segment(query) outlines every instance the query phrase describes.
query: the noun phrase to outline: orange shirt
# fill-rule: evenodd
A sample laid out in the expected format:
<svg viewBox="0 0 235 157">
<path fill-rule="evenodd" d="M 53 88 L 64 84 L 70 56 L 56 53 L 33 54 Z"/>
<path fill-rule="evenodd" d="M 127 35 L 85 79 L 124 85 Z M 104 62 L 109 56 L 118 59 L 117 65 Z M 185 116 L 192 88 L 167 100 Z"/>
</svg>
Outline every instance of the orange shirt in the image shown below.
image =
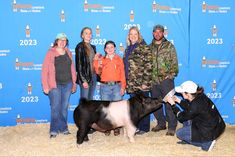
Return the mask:
<svg viewBox="0 0 235 157">
<path fill-rule="evenodd" d="M 121 88 L 125 90 L 126 86 L 126 81 L 125 77 L 124 66 L 123 59 L 119 56 L 116 53 L 115 56 L 111 59 L 107 57 L 102 57 L 101 62 L 102 60 L 101 81 L 107 82 L 112 81 L 120 81 L 121 83 Z M 98 60 L 94 60 L 93 64 L 96 72 L 98 75 Z"/>
</svg>

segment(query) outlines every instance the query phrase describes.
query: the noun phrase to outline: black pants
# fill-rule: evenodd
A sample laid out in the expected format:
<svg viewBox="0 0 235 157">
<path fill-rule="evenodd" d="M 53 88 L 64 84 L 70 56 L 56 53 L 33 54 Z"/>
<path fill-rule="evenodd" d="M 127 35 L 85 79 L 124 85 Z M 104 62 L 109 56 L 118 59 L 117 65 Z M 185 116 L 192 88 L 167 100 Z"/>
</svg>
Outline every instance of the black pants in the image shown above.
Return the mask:
<svg viewBox="0 0 235 157">
<path fill-rule="evenodd" d="M 168 123 L 168 130 L 175 130 L 177 125 L 177 120 L 173 112 L 170 104 L 169 103 L 165 103 L 165 108 L 166 116 L 165 116 L 163 111 L 163 107 L 160 108 L 153 113 L 155 117 L 157 120 L 159 126 L 165 127 L 166 125 L 166 120 Z M 164 98 L 167 94 L 167 93 L 173 89 L 174 89 L 174 80 L 168 79 L 167 79 L 158 84 L 153 85 L 151 92 L 151 96 L 154 98 Z"/>
<path fill-rule="evenodd" d="M 147 132 L 150 130 L 150 114 L 146 115 L 145 117 L 139 121 L 138 128 L 139 130 Z M 143 93 L 147 98 L 149 96 L 150 92 L 143 92 Z M 134 94 L 130 94 L 130 97 L 132 97 L 136 94 L 132 93 Z"/>
<path fill-rule="evenodd" d="M 146 116 L 141 120 L 140 121 L 138 125 L 138 129 L 142 131 L 149 132 L 150 128 L 150 114 L 149 114 Z"/>
</svg>

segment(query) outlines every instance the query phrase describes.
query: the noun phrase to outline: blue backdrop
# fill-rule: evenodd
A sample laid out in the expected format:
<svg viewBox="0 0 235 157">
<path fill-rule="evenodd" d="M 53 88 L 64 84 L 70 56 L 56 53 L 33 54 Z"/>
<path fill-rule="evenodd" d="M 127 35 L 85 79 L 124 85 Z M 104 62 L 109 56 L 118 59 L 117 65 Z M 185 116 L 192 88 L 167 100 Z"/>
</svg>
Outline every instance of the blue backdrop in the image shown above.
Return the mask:
<svg viewBox="0 0 235 157">
<path fill-rule="evenodd" d="M 53 42 L 57 33 L 62 32 L 66 33 L 69 39 L 69 48 L 73 53 L 77 43 L 81 41 L 80 36 L 80 32 L 83 27 L 88 26 L 92 28 L 93 32 L 93 37 L 92 44 L 96 44 L 98 52 L 103 53 L 103 47 L 105 42 L 110 39 L 115 41 L 117 46 L 117 53 L 122 56 L 126 43 L 126 38 L 128 30 L 131 26 L 138 26 L 148 45 L 152 39 L 152 29 L 155 24 L 161 24 L 165 26 L 165 37 L 175 44 L 179 61 L 180 72 L 175 81 L 177 86 L 184 81 L 190 79 L 205 87 L 206 94 L 214 101 L 226 122 L 231 124 L 235 124 L 235 79 L 233 78 L 235 73 L 235 44 L 234 40 L 235 34 L 233 30 L 235 26 L 234 20 L 235 16 L 235 2 L 230 0 L 208 0 L 204 1 L 200 0 L 195 1 L 185 0 L 145 0 L 141 1 L 131 0 L 111 0 L 107 1 L 103 0 L 62 0 L 58 1 L 54 0 L 6 0 L 0 2 L 0 18 L 1 22 L 0 27 L 1 42 L 0 47 L 0 126 L 15 125 L 19 123 L 46 123 L 50 121 L 50 109 L 48 97 L 43 94 L 41 84 L 41 69 L 43 60 L 47 51 Z M 79 100 L 79 89 L 77 92 L 71 96 L 69 108 L 69 122 L 73 123 L 72 113 Z M 99 84 L 97 88 L 95 99 L 99 99 Z"/>
</svg>

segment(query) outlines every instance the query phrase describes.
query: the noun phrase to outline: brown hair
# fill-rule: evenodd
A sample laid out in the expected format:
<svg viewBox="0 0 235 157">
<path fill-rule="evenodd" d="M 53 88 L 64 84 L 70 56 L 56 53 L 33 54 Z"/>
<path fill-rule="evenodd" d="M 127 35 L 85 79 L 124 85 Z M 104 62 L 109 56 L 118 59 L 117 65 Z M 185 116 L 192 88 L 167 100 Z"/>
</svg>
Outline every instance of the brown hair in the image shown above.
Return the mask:
<svg viewBox="0 0 235 157">
<path fill-rule="evenodd" d="M 92 29 L 89 27 L 85 27 L 81 30 L 80 37 L 82 38 L 83 42 L 82 43 L 84 47 L 85 51 L 88 56 L 90 55 L 90 51 L 88 47 L 88 43 L 84 42 L 84 40 L 82 36 L 85 30 L 87 29 L 91 31 L 92 34 Z"/>
<path fill-rule="evenodd" d="M 104 51 L 105 51 L 105 47 L 106 48 L 108 44 L 112 44 L 114 47 L 115 49 L 116 47 L 116 45 L 114 41 L 110 40 L 106 42 L 104 46 Z M 107 52 L 105 52 L 105 55 L 106 57 L 107 53 Z"/>
<path fill-rule="evenodd" d="M 55 47 L 59 45 L 57 43 L 59 39 L 55 39 L 55 40 L 52 47 L 54 48 Z M 65 47 L 67 47 L 69 45 L 69 41 L 66 37 L 66 43 Z"/>
</svg>

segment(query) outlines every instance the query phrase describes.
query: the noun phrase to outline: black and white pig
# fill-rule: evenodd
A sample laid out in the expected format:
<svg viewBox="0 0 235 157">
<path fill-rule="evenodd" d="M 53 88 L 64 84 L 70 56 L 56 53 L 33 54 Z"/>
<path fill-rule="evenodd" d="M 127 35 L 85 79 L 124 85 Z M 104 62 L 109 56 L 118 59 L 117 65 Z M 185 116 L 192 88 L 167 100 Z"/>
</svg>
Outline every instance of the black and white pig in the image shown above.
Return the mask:
<svg viewBox="0 0 235 157">
<path fill-rule="evenodd" d="M 162 100 L 156 99 L 147 98 L 140 94 L 137 95 L 127 100 L 118 101 L 114 102 L 106 101 L 92 100 L 88 100 L 81 98 L 79 105 L 75 109 L 73 114 L 75 123 L 78 128 L 77 135 L 77 144 L 81 144 L 85 141 L 89 140 L 87 135 L 91 127 L 95 129 L 102 132 L 108 130 L 114 129 L 118 127 L 124 127 L 124 136 L 128 136 L 130 142 L 134 142 L 134 137 L 135 133 L 138 123 L 145 115 L 149 114 L 162 106 Z"/>
</svg>

